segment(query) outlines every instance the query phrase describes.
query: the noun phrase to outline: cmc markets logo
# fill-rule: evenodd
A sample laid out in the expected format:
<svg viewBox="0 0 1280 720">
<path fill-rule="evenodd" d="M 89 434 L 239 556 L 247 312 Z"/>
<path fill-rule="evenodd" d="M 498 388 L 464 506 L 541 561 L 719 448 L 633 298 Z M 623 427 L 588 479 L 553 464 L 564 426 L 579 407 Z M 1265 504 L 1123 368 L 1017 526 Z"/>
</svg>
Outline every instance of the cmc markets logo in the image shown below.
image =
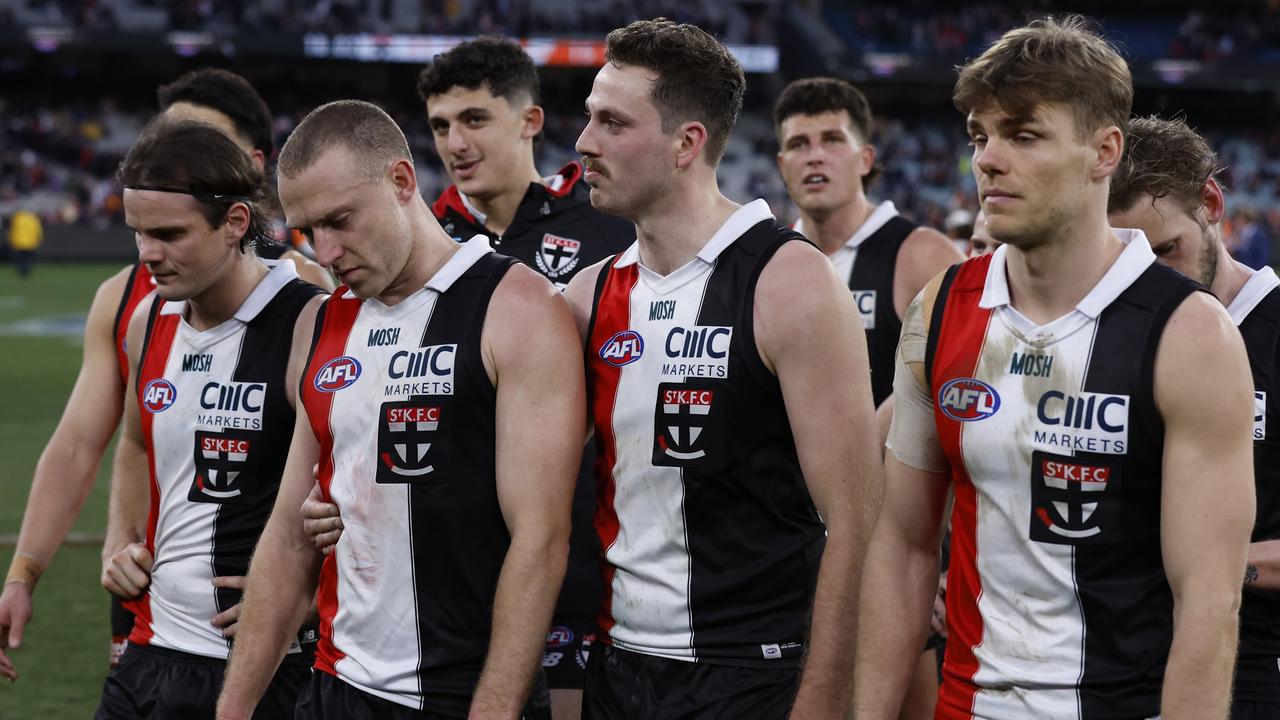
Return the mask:
<svg viewBox="0 0 1280 720">
<path fill-rule="evenodd" d="M 985 419 L 997 413 L 1001 403 L 1000 396 L 994 388 L 986 383 L 972 378 L 958 378 L 945 383 L 938 393 L 938 406 L 947 417 L 960 422 L 971 422 Z"/>
<path fill-rule="evenodd" d="M 150 413 L 159 413 L 171 407 L 176 400 L 177 391 L 175 386 L 168 379 L 160 378 L 151 381 L 145 386 L 143 394 L 143 407 Z"/>
<path fill-rule="evenodd" d="M 644 341 L 640 334 L 632 330 L 622 330 L 611 337 L 600 347 L 599 354 L 600 358 L 610 365 L 617 367 L 625 366 L 638 360 L 642 357 L 644 350 Z"/>
<path fill-rule="evenodd" d="M 361 365 L 355 358 L 348 356 L 342 356 L 329 360 L 318 372 L 314 381 L 314 387 L 321 392 L 334 392 L 350 386 L 358 379 L 361 373 Z"/>
</svg>

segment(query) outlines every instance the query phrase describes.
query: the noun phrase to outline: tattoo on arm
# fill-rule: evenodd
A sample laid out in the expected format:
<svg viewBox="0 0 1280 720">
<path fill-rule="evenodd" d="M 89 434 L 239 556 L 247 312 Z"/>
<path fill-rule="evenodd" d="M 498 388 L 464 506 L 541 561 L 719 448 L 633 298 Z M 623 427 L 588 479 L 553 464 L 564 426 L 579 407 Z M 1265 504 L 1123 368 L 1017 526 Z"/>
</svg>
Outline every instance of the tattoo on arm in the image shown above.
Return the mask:
<svg viewBox="0 0 1280 720">
<path fill-rule="evenodd" d="M 1244 582 L 1245 585 L 1250 585 L 1256 582 L 1259 577 L 1259 571 L 1256 565 L 1250 564 L 1246 567 Z"/>
</svg>

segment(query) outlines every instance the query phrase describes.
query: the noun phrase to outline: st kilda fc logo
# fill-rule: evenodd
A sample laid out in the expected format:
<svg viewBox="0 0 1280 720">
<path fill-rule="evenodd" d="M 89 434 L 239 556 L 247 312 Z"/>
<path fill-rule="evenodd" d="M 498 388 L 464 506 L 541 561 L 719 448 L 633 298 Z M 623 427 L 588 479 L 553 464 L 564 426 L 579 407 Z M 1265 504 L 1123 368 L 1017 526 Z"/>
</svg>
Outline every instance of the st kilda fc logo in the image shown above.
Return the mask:
<svg viewBox="0 0 1280 720">
<path fill-rule="evenodd" d="M 375 481 L 382 484 L 398 484 L 438 480 L 445 450 L 445 443 L 440 442 L 441 423 L 446 421 L 447 411 L 438 400 L 412 399 L 408 401 L 387 402 L 382 404 L 379 414 L 378 439 L 378 459 Z"/>
<path fill-rule="evenodd" d="M 1098 459 L 1099 455 L 1074 457 L 1036 451 L 1032 453 L 1030 539 L 1052 544 L 1085 545 L 1112 543 L 1122 539 L 1121 515 L 1119 511 L 1120 487 L 1120 465 L 1115 458 Z"/>
<path fill-rule="evenodd" d="M 582 242 L 548 233 L 543 235 L 535 260 L 538 268 L 546 277 L 554 279 L 571 272 L 576 268 L 580 261 L 579 254 Z"/>
<path fill-rule="evenodd" d="M 659 466 L 694 468 L 712 468 L 724 465 L 724 421 L 723 398 L 724 386 L 711 382 L 688 382 L 684 383 L 659 383 L 655 413 L 653 464 Z"/>
<path fill-rule="evenodd" d="M 189 491 L 188 500 L 192 502 L 221 503 L 234 500 L 252 492 L 248 481 L 251 455 L 259 433 L 243 430 L 229 430 L 222 432 L 196 431 L 194 455 L 196 475 Z"/>
</svg>

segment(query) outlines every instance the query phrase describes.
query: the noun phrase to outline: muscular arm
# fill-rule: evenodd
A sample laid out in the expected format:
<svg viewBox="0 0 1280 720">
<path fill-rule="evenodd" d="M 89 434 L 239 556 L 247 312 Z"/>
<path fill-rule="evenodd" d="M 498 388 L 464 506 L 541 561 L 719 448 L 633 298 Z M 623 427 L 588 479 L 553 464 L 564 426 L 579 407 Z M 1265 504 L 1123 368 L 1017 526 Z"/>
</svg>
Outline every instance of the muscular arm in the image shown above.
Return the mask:
<svg viewBox="0 0 1280 720">
<path fill-rule="evenodd" d="M 881 470 L 864 332 L 847 290 L 843 288 L 826 257 L 807 243 L 789 243 L 781 248 L 762 272 L 756 291 L 755 335 L 762 356 L 779 379 L 806 485 L 829 533 L 819 571 L 803 673 L 791 717 L 844 717 L 850 703 L 858 582 L 881 488 Z"/>
<path fill-rule="evenodd" d="M 550 284 L 522 266 L 512 268 L 497 289 L 485 325 L 483 339 L 487 362 L 497 389 L 497 488 L 499 505 L 512 539 L 498 581 L 494 603 L 492 637 L 470 710 L 470 718 L 514 718 L 520 716 L 541 658 L 552 613 L 566 567 L 573 487 L 581 452 L 580 435 L 569 430 L 585 423 L 585 395 L 582 357 L 569 307 Z"/>
<path fill-rule="evenodd" d="M 302 531 L 301 505 L 314 483 L 312 469 L 319 458 L 319 450 L 304 408 L 298 403 L 294 433 L 275 505 L 252 558 L 234 645 L 219 700 L 217 717 L 221 720 L 249 718 L 266 689 L 290 642 L 306 616 L 316 588 L 323 557 Z M 301 313 L 295 326 L 293 345 L 286 382 L 296 389 L 309 351 L 316 306 L 314 302 Z"/>
<path fill-rule="evenodd" d="M 1208 295 L 1195 294 L 1182 303 L 1171 317 L 1158 349 L 1155 376 L 1156 402 L 1165 426 L 1161 511 L 1161 542 L 1166 573 L 1174 598 L 1174 632 L 1162 694 L 1162 716 L 1167 720 L 1227 718 L 1235 655 L 1241 585 L 1255 505 L 1251 440 L 1253 409 L 1251 377 L 1243 343 L 1223 308 Z"/>
<path fill-rule="evenodd" d="M 899 249 L 895 269 L 893 296 L 895 312 L 899 318 L 905 317 L 906 308 L 928 282 L 950 266 L 964 260 L 964 255 L 945 235 L 931 228 L 921 226 L 910 234 Z"/>
<path fill-rule="evenodd" d="M 1244 577 L 1244 588 L 1254 590 L 1280 591 L 1280 540 L 1268 540 L 1250 544 L 1248 550 L 1246 571 Z"/>
<path fill-rule="evenodd" d="M 103 563 L 102 584 L 120 598 L 134 598 L 143 592 L 148 584 L 152 558 L 144 546 L 147 519 L 151 504 L 147 456 L 141 426 L 140 410 L 135 394 L 128 394 L 113 466 L 107 531 L 102 553 Z M 151 302 L 140 303 L 128 327 L 126 343 L 129 367 L 129 388 L 136 386 L 147 320 L 153 302 L 163 302 L 153 295 Z"/>
<path fill-rule="evenodd" d="M 38 577 L 46 569 L 76 520 L 93 485 L 102 454 L 120 419 L 124 388 L 117 366 L 114 338 L 115 316 L 127 284 L 130 271 L 128 266 L 100 284 L 87 314 L 81 368 L 62 415 L 37 464 L 10 572 L 0 596 L 0 674 L 13 680 L 16 676 L 2 648 L 20 646 L 26 625 L 32 616 L 31 600 Z"/>
</svg>

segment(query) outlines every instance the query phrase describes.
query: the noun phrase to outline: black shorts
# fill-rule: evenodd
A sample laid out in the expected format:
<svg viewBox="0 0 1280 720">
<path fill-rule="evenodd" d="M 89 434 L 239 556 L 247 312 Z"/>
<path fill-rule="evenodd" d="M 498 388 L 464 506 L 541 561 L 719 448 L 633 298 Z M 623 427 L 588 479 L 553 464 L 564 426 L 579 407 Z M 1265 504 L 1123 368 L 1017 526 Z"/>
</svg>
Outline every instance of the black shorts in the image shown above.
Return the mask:
<svg viewBox="0 0 1280 720">
<path fill-rule="evenodd" d="M 1232 718 L 1274 718 L 1280 720 L 1280 658 L 1272 657 L 1240 657 L 1237 662 L 1236 672 L 1233 694 L 1233 707 Z M 1241 708 L 1239 715 L 1234 708 Z"/>
<path fill-rule="evenodd" d="M 131 644 L 105 679 L 100 704 L 94 716 L 94 720 L 200 720 L 213 718 L 225 671 L 225 661 L 152 646 Z M 255 720 L 292 720 L 299 693 L 303 690 L 311 673 L 310 668 L 303 666 L 281 666 L 268 687 L 253 716 Z"/>
<path fill-rule="evenodd" d="M 582 720 L 650 720 L 654 718 L 697 718 L 701 720 L 785 720 L 790 713 L 799 687 L 800 671 L 796 668 L 753 668 L 672 660 L 627 651 L 599 644 L 589 659 Z"/>
<path fill-rule="evenodd" d="M 453 720 L 453 716 L 443 715 L 415 709 L 375 696 L 357 688 L 326 672 L 316 671 L 298 701 L 295 720 Z M 552 720 L 550 707 L 544 704 L 536 709 L 526 709 L 520 720 Z"/>
<path fill-rule="evenodd" d="M 1271 702 L 1236 700 L 1232 703 L 1229 717 L 1233 720 L 1280 720 L 1280 702 Z"/>
<path fill-rule="evenodd" d="M 134 614 L 124 608 L 122 600 L 114 595 L 110 595 L 110 621 L 111 633 L 110 666 L 114 667 L 119 661 L 127 645 L 127 639 L 132 630 L 135 618 Z"/>
<path fill-rule="evenodd" d="M 591 616 L 565 617 L 556 616 L 549 632 L 542 663 L 549 688 L 583 690 L 585 683 L 586 669 L 591 647 L 595 637 L 595 621 Z"/>
</svg>

